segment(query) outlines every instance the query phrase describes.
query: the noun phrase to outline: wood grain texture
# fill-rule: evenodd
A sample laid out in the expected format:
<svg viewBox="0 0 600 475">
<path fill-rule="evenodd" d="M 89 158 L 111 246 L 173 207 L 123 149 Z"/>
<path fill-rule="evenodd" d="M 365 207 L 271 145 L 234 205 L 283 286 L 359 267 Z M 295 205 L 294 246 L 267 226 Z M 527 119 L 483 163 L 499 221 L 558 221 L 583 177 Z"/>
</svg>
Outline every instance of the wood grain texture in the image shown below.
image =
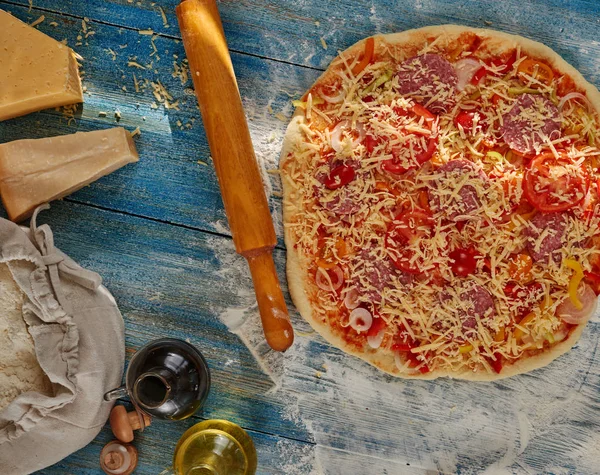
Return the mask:
<svg viewBox="0 0 600 475">
<path fill-rule="evenodd" d="M 430 25 L 457 23 L 469 26 L 492 28 L 538 40 L 555 49 L 570 62 L 584 58 L 580 65 L 584 75 L 593 81 L 600 77 L 599 71 L 594 66 L 593 59 L 600 51 L 596 36 L 597 18 L 600 12 L 600 5 L 594 0 L 504 0 L 500 2 L 492 0 L 463 0 L 459 2 L 439 0 L 415 0 L 403 2 L 391 0 L 337 0 L 333 3 L 316 0 L 221 0 L 219 4 L 225 32 L 232 50 L 323 70 L 338 52 L 364 37 L 375 33 L 390 33 Z M 81 18 L 86 17 L 121 26 L 140 29 L 149 28 L 163 35 L 179 37 L 176 25 L 175 10 L 178 0 L 165 0 L 158 2 L 147 0 L 89 0 L 83 3 L 76 0 L 33 0 L 36 7 Z M 168 27 L 164 24 L 159 6 L 165 11 Z M 28 5 L 27 0 L 10 0 L 14 4 Z M 321 44 L 322 36 L 329 48 L 324 49 Z M 592 72 L 594 77 L 588 77 L 588 72 Z"/>
<path fill-rule="evenodd" d="M 174 62 L 180 65 L 185 56 L 174 14 L 175 0 L 34 0 L 30 12 L 28 0 L 0 0 L 0 7 L 29 22 L 46 15 L 38 29 L 63 40 L 83 56 L 85 102 L 70 125 L 60 112 L 48 110 L 0 124 L 0 142 L 91 130 L 118 125 L 113 113 L 121 111 L 120 125 L 143 132 L 136 141 L 142 159 L 55 204 L 39 218 L 54 228 L 57 246 L 84 265 L 100 273 L 117 300 L 126 320 L 126 342 L 129 355 L 151 339 L 166 336 L 188 339 L 204 353 L 212 370 L 214 386 L 204 409 L 194 420 L 176 424 L 157 422 L 135 440 L 142 459 L 137 474 L 157 474 L 168 465 L 177 439 L 197 419 L 228 418 L 250 431 L 258 449 L 260 474 L 414 474 L 449 473 L 472 474 L 596 474 L 600 452 L 600 319 L 589 324 L 577 348 L 548 367 L 530 374 L 489 385 L 453 382 L 395 381 L 324 343 L 291 308 L 298 341 L 285 356 L 264 355 L 260 335 L 232 334 L 221 321 L 255 314 L 252 285 L 246 263 L 235 253 L 191 84 L 173 76 Z M 368 35 L 449 22 L 500 29 L 542 41 L 561 54 L 593 83 L 600 86 L 600 43 L 597 38 L 600 3 L 588 0 L 420 1 L 364 0 L 325 2 L 314 0 L 228 0 L 219 3 L 254 147 L 264 168 L 275 168 L 282 138 L 291 111 L 290 98 L 300 97 L 339 50 Z M 41 473 L 99 475 L 98 454 L 111 435 L 106 427 L 93 444 Z M 165 109 L 154 94 L 151 83 L 160 80 L 180 109 Z M 270 204 L 281 246 L 280 200 L 271 193 Z M 275 263 L 283 278 L 284 253 L 276 248 Z M 279 191 L 276 178 L 267 183 L 268 192 Z M 135 93 L 133 74 L 145 88 Z M 158 35 L 140 35 L 137 30 L 150 28 Z M 92 34 L 86 37 L 81 22 L 83 18 Z M 168 26 L 163 21 L 159 6 L 164 10 Z M 145 67 L 127 66 L 130 60 Z"/>
<path fill-rule="evenodd" d="M 247 259 L 250 267 L 265 337 L 271 348 L 277 351 L 286 351 L 293 342 L 293 332 L 273 261 L 272 252 L 277 240 L 241 100 L 217 5 L 215 0 L 184 0 L 177 6 L 177 15 L 192 78 L 221 191 L 224 205 L 236 251 Z"/>
<path fill-rule="evenodd" d="M 120 125 L 132 131 L 138 126 L 142 134 L 136 138 L 136 145 L 142 159 L 138 164 L 126 167 L 70 196 L 75 201 L 152 218 L 158 220 L 229 235 L 224 209 L 191 81 L 182 84 L 179 78 L 172 76 L 175 62 L 180 65 L 185 56 L 182 42 L 170 38 L 156 37 L 153 41 L 159 53 L 160 59 L 153 55 L 152 36 L 139 35 L 137 31 L 119 28 L 89 21 L 88 31 L 96 32 L 81 42 L 76 39 L 82 35 L 81 21 L 45 13 L 46 20 L 37 28 L 58 39 L 66 38 L 69 45 L 85 58 L 82 63 L 85 103 L 77 111 L 75 122 L 70 124 L 60 111 L 50 110 L 3 122 L 0 127 L 0 142 L 92 130 Z M 262 164 L 275 168 L 281 139 L 287 123 L 274 117 L 278 113 L 291 114 L 290 96 L 298 98 L 316 77 L 317 72 L 253 57 L 233 54 L 233 59 L 258 158 Z M 161 82 L 179 105 L 180 110 L 164 108 L 157 100 L 149 83 Z M 28 13 L 27 8 L 2 4 L 3 8 L 29 23 L 40 16 L 40 11 Z M 280 198 L 272 197 L 272 208 L 278 217 Z M 135 93 L 134 76 L 140 84 L 148 83 L 139 93 Z M 127 66 L 132 60 L 148 69 Z M 121 112 L 121 119 L 117 122 L 114 111 Z M 57 27 L 50 26 L 51 22 L 59 23 Z M 272 88 L 274 80 L 280 86 Z M 98 116 L 105 111 L 106 117 Z"/>
</svg>

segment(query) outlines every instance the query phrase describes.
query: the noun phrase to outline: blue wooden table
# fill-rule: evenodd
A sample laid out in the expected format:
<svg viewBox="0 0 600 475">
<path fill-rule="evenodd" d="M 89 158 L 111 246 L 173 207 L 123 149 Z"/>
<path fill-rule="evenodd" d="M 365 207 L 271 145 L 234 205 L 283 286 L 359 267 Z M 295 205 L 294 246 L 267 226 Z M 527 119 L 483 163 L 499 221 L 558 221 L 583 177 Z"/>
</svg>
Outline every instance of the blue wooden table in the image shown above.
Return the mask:
<svg viewBox="0 0 600 475">
<path fill-rule="evenodd" d="M 512 473 L 600 474 L 600 321 L 596 315 L 575 350 L 542 370 L 493 384 L 477 384 L 449 381 L 420 382 L 395 380 L 327 345 L 290 307 L 297 334 L 295 346 L 284 356 L 267 352 L 253 323 L 256 318 L 252 288 L 244 261 L 235 255 L 191 82 L 183 75 L 185 55 L 174 12 L 177 0 L 0 0 L 0 7 L 29 23 L 44 17 L 36 28 L 72 46 L 83 58 L 85 102 L 70 119 L 62 111 L 49 110 L 0 123 L 0 142 L 100 129 L 117 125 L 116 110 L 120 112 L 119 126 L 142 131 L 136 140 L 141 160 L 54 204 L 40 219 L 53 227 L 58 246 L 81 264 L 100 273 L 117 300 L 125 318 L 128 355 L 153 338 L 170 336 L 189 340 L 204 352 L 213 373 L 213 389 L 201 414 L 183 423 L 156 422 L 135 439 L 140 455 L 139 474 L 156 474 L 169 465 L 177 439 L 188 427 L 204 418 L 230 419 L 248 430 L 256 443 L 260 474 L 350 474 Z M 267 177 L 274 220 L 281 239 L 280 186 L 275 170 L 284 129 L 293 109 L 289 100 L 302 94 L 338 52 L 366 35 L 394 32 L 425 25 L 451 23 L 493 28 L 540 40 L 553 48 L 600 87 L 600 3 L 594 0 L 416 0 L 412 1 L 372 0 L 222 0 L 220 8 L 256 150 Z M 92 444 L 42 473 L 49 474 L 99 474 L 99 450 L 112 436 L 106 427 Z M 285 249 L 280 244 L 274 256 L 284 283 Z M 152 92 L 159 80 L 169 95 Z"/>
</svg>

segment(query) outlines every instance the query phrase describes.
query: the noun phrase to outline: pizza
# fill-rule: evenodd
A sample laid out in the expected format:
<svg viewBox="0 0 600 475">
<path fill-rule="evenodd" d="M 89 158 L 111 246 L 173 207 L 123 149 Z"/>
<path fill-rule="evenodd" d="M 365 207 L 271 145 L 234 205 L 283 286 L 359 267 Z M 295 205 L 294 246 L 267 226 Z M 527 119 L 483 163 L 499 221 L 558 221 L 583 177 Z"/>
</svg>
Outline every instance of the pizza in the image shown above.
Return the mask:
<svg viewBox="0 0 600 475">
<path fill-rule="evenodd" d="M 496 31 L 445 25 L 368 38 L 342 52 L 301 99 L 293 102 L 297 109 L 285 135 L 280 163 L 284 195 L 284 222 L 289 290 L 299 313 L 330 343 L 398 377 L 432 379 L 442 376 L 473 380 L 493 380 L 525 372 L 546 365 L 575 345 L 594 310 L 600 287 L 600 172 L 599 92 L 555 52 L 540 43 Z"/>
</svg>

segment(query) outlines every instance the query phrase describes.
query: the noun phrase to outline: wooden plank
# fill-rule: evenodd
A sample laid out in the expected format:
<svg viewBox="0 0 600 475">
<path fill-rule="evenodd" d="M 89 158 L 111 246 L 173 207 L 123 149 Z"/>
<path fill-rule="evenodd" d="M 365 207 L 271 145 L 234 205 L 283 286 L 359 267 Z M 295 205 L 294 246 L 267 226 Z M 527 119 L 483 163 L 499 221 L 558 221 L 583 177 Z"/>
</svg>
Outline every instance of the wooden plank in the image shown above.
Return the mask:
<svg viewBox="0 0 600 475">
<path fill-rule="evenodd" d="M 41 221 L 52 223 L 58 246 L 82 264 L 101 273 L 114 294 L 126 318 L 127 344 L 129 351 L 158 336 L 188 338 L 204 352 L 213 371 L 214 387 L 201 417 L 231 419 L 249 428 L 317 444 L 314 463 L 325 473 L 344 473 L 340 467 L 372 467 L 375 473 L 396 473 L 408 463 L 415 474 L 438 470 L 447 473 L 479 473 L 493 468 L 511 473 L 539 473 L 549 466 L 554 472 L 594 473 L 600 426 L 596 408 L 600 407 L 600 321 L 597 316 L 587 329 L 577 348 L 542 370 L 493 384 L 477 384 L 447 380 L 429 382 L 396 380 L 325 344 L 294 312 L 292 316 L 298 335 L 295 345 L 286 353 L 255 361 L 235 336 L 227 332 L 218 320 L 246 313 L 253 319 L 251 285 L 242 259 L 235 255 L 229 239 L 69 203 L 59 203 L 41 217 Z M 259 356 L 260 328 L 253 323 L 240 333 Z M 274 371 L 276 389 L 258 364 Z M 283 254 L 278 250 L 276 259 L 279 272 L 283 271 Z"/>
<path fill-rule="evenodd" d="M 486 384 L 444 379 L 429 382 L 396 380 L 375 370 L 367 364 L 322 345 L 320 339 L 313 336 L 300 338 L 284 359 L 280 385 L 296 397 L 289 402 L 292 410 L 307 427 L 317 443 L 316 464 L 327 474 L 364 473 L 426 473 L 494 474 L 569 473 L 597 474 L 597 458 L 600 439 L 598 411 L 600 404 L 600 315 L 598 311 L 575 348 L 546 367 L 528 374 Z M 255 328 L 250 324 L 245 339 L 253 347 Z"/>
<path fill-rule="evenodd" d="M 149 428 L 145 429 L 143 433 L 136 433 L 134 444 L 138 450 L 139 462 L 135 475 L 157 475 L 170 466 L 172 460 L 176 442 L 187 429 L 199 421 L 196 417 L 185 421 L 177 422 L 162 421 L 154 420 Z M 307 470 L 303 473 L 309 473 L 313 466 L 311 454 L 315 449 L 312 444 L 253 431 L 247 429 L 255 444 L 259 466 L 257 473 L 267 475 L 279 475 L 283 473 L 289 474 L 290 459 L 302 460 Z M 103 446 L 114 438 L 109 428 L 105 427 L 95 440 L 83 449 L 51 467 L 39 472 L 48 475 L 96 475 L 100 472 L 99 463 L 99 455 Z"/>
<path fill-rule="evenodd" d="M 153 338 L 170 335 L 189 339 L 204 351 L 214 372 L 215 386 L 202 417 L 227 417 L 249 428 L 319 444 L 315 450 L 310 444 L 284 441 L 291 453 L 300 458 L 298 472 L 280 463 L 287 455 L 275 437 L 259 444 L 259 452 L 274 449 L 280 457 L 264 458 L 266 473 L 377 473 L 548 473 L 596 473 L 600 435 L 600 354 L 597 350 L 600 331 L 598 318 L 589 326 L 577 348 L 547 368 L 503 382 L 476 385 L 451 381 L 417 382 L 396 381 L 326 345 L 293 315 L 300 333 L 296 346 L 279 360 L 279 390 L 267 394 L 272 384 L 241 342 L 218 321 L 219 316 L 244 313 L 252 302 L 251 286 L 228 240 L 191 230 L 63 202 L 41 218 L 54 226 L 59 246 L 73 257 L 103 274 L 126 316 L 128 353 Z M 270 2 L 256 0 L 223 4 L 241 20 L 227 20 L 230 37 L 247 35 L 247 51 L 254 54 L 267 46 L 283 60 L 292 51 L 315 51 L 318 38 L 290 17 L 282 21 L 277 9 L 318 15 L 330 36 L 328 50 L 309 59 L 317 68 L 334 47 L 343 47 L 371 30 L 392 31 L 400 26 L 452 21 L 480 25 L 482 18 L 544 40 L 555 47 L 598 84 L 595 2 L 568 2 L 569 11 L 557 0 L 542 2 L 415 2 L 407 5 L 402 2 Z M 179 111 L 158 112 L 149 106 L 154 99 L 150 95 L 142 101 L 152 125 L 140 137 L 151 136 L 142 157 L 153 162 L 143 174 L 126 169 L 77 194 L 77 199 L 91 204 L 146 215 L 150 218 L 227 233 L 218 223 L 223 219 L 214 178 L 202 182 L 191 158 L 182 154 L 186 140 L 173 140 L 181 131 L 175 126 Z M 256 112 L 253 134 L 267 143 L 271 127 L 283 124 L 265 112 L 267 99 L 289 87 L 300 93 L 317 73 L 289 67 L 287 75 L 274 74 L 285 66 L 235 55 L 236 64 L 249 65 L 241 85 L 249 112 Z M 95 111 L 118 106 L 137 118 L 126 124 L 131 130 L 141 118 L 134 105 L 137 97 L 121 90 L 120 75 L 99 56 L 105 52 L 89 38 L 90 77 L 98 98 Z M 165 430 L 145 433 L 138 441 L 150 466 L 140 470 L 154 474 L 169 458 L 170 452 L 159 448 L 176 443 L 179 424 L 165 424 Z M 26 136 L 45 135 L 48 130 L 63 134 L 67 126 L 50 124 L 59 117 L 48 110 L 21 129 L 27 118 L 0 126 L 0 141 L 7 130 Z M 47 473 L 96 473 L 100 440 Z M 57 9 L 94 7 L 98 18 L 116 18 L 126 2 L 33 2 Z M 43 29 L 55 18 L 74 46 L 79 27 L 70 17 L 47 14 Z M 118 29 L 90 21 L 100 32 L 102 40 L 119 47 Z M 122 30 L 133 41 L 135 54 L 151 51 L 150 38 Z M 81 127 L 97 128 L 102 121 L 83 109 Z M 129 21 L 143 21 L 137 3 L 128 11 Z M 170 78 L 162 62 L 151 77 Z M 26 19 L 26 8 L 4 4 Z M 178 209 L 176 194 L 181 186 L 184 211 Z M 102 194 L 92 191 L 102 183 L 113 185 Z M 175 40 L 158 38 L 155 45 L 175 45 Z M 282 272 L 283 256 L 277 253 L 278 269 Z M 42 11 L 33 9 L 29 19 L 36 19 Z M 252 45 L 256 40 L 269 39 L 270 43 Z M 307 44 L 294 44 L 302 35 Z M 185 86 L 177 93 L 185 98 Z M 135 188 L 140 195 L 127 196 Z M 152 187 L 157 182 L 168 188 Z M 559 32 L 569 23 L 569 31 Z"/>
<path fill-rule="evenodd" d="M 85 106 L 79 111 L 77 123 L 69 125 L 56 111 L 46 111 L 3 123 L 0 132 L 1 142 L 27 137 L 37 137 L 118 125 L 113 115 L 116 109 L 122 113 L 120 124 L 131 130 L 140 127 L 142 134 L 137 140 L 142 159 L 138 165 L 128 167 L 85 188 L 71 197 L 75 201 L 223 234 L 229 233 L 215 176 L 190 84 L 173 77 L 173 61 L 181 62 L 184 57 L 182 44 L 171 38 L 140 35 L 134 30 L 115 27 L 89 20 L 87 29 L 96 33 L 86 38 L 79 18 L 46 13 L 46 19 L 38 28 L 58 38 L 64 38 L 84 56 L 85 83 L 88 89 Z M 319 72 L 234 53 L 233 57 L 257 153 L 266 167 L 275 167 L 285 126 L 285 118 L 291 113 L 290 96 L 299 97 L 316 77 Z M 600 75 L 595 58 L 599 53 L 600 43 L 593 39 L 587 10 L 578 2 L 580 9 L 562 15 L 577 20 L 577 34 L 570 31 L 554 38 L 553 42 L 561 41 L 562 52 L 591 79 L 600 82 Z M 143 93 L 134 93 L 133 74 L 139 81 L 161 81 L 180 104 L 180 110 L 152 109 L 156 99 L 148 86 Z M 33 5 L 76 14 L 83 8 L 91 8 L 85 14 L 94 14 L 106 21 L 106 2 L 81 2 L 51 3 L 47 0 Z M 431 4 L 427 3 L 422 8 L 403 6 L 415 9 L 396 15 L 384 16 L 385 21 L 397 22 L 404 18 L 434 18 Z M 119 8 L 128 9 L 132 21 L 136 18 L 132 9 L 144 10 L 158 17 L 156 6 L 123 1 L 109 11 L 119 17 Z M 33 21 L 43 11 L 2 3 L 8 10 L 25 20 Z M 251 19 L 257 14 L 243 2 L 221 5 Z M 276 224 L 280 219 L 280 200 L 275 195 L 271 201 Z M 146 66 L 152 61 L 152 67 L 144 70 L 126 66 L 131 58 Z M 384 2 L 373 3 L 374 16 L 388 4 Z M 534 24 L 532 18 L 524 12 L 518 13 L 531 28 Z M 440 14 L 450 15 L 446 2 L 438 5 Z M 264 21 L 276 21 L 277 8 L 268 8 L 272 13 Z M 358 3 L 350 11 L 360 14 L 364 4 Z M 456 9 L 456 14 L 460 19 L 467 14 L 463 7 Z M 296 48 L 291 37 L 281 48 Z M 279 184 L 275 177 L 270 177 L 271 186 L 277 191 Z M 385 29 L 400 28 L 403 24 L 388 23 Z M 136 25 L 143 25 L 143 12 L 139 12 Z M 558 15 L 561 7 L 554 3 L 551 12 Z M 108 113 L 108 118 L 97 117 L 101 111 Z M 158 50 L 159 61 L 153 51 L 153 42 Z M 393 11 L 400 6 L 394 4 L 388 7 Z M 273 24 L 273 34 L 279 34 L 277 28 Z"/>
<path fill-rule="evenodd" d="M 70 196 L 72 200 L 164 221 L 224 234 L 229 234 L 220 194 L 191 82 L 173 76 L 175 61 L 179 66 L 184 58 L 183 44 L 174 39 L 142 35 L 134 31 L 92 22 L 87 23 L 87 30 L 96 32 L 85 40 L 80 21 L 46 13 L 46 19 L 38 28 L 57 39 L 66 39 L 83 57 L 84 84 L 87 88 L 84 104 L 71 122 L 59 111 L 49 110 L 3 122 L 0 128 L 0 142 L 92 130 L 119 125 L 132 131 L 138 126 L 142 134 L 135 139 L 141 158 L 138 164 L 126 167 Z M 315 71 L 234 53 L 233 57 L 256 150 L 264 169 L 276 167 L 286 120 L 275 119 L 275 114 L 289 116 L 291 112 L 290 96 L 298 98 L 315 78 Z M 168 90 L 179 109 L 164 109 L 153 93 L 152 83 L 159 82 Z M 39 14 L 30 15 L 25 7 L 5 5 L 9 11 L 25 21 Z M 271 202 L 275 221 L 280 221 L 280 198 L 272 195 Z M 269 191 L 279 188 L 278 177 L 265 174 Z M 135 92 L 134 75 L 143 90 Z M 147 69 L 128 66 L 133 61 Z M 122 114 L 118 122 L 114 116 L 117 110 Z M 153 43 L 159 53 L 154 54 Z"/>
<path fill-rule="evenodd" d="M 324 473 L 345 474 L 341 467 L 360 467 L 378 469 L 371 473 L 396 473 L 408 463 L 415 474 L 437 469 L 449 473 L 480 473 L 492 467 L 512 473 L 539 472 L 550 466 L 555 472 L 594 473 L 600 430 L 597 409 L 600 405 L 600 354 L 597 350 L 600 333 L 598 318 L 589 326 L 577 348 L 545 369 L 492 384 L 473 384 L 448 380 L 429 382 L 395 380 L 327 345 L 292 314 L 298 334 L 296 345 L 285 355 L 276 355 L 282 368 L 276 392 L 266 393 L 273 385 L 237 338 L 225 330 L 217 318 L 249 308 L 252 300 L 250 282 L 228 239 L 62 201 L 41 216 L 40 221 L 52 223 L 58 246 L 84 265 L 101 273 L 125 315 L 128 353 L 150 340 L 161 336 L 188 338 L 203 351 L 212 369 L 214 386 L 201 417 L 231 419 L 249 428 L 318 444 L 314 457 L 299 446 L 297 450 Z M 153 441 L 137 440 L 142 449 L 160 453 L 155 462 L 150 454 L 150 472 L 167 456 L 154 445 L 167 441 L 174 446 L 176 436 L 156 432 L 158 425 L 147 432 Z M 104 439 L 100 438 L 94 445 L 63 464 L 75 473 L 83 471 Z M 283 255 L 277 252 L 278 269 L 282 271 Z M 308 469 L 297 473 L 315 473 Z M 273 467 L 271 460 L 265 468 Z"/>
<path fill-rule="evenodd" d="M 117 301 L 126 321 L 126 342 L 128 355 L 152 339 L 168 336 L 188 340 L 199 348 L 206 358 L 213 376 L 213 385 L 202 417 L 232 419 L 244 426 L 263 432 L 309 441 L 306 429 L 282 417 L 285 397 L 272 398 L 268 393 L 273 384 L 238 338 L 227 330 L 219 318 L 220 314 L 232 309 L 247 307 L 255 302 L 252 285 L 245 261 L 235 253 L 231 239 L 182 228 L 66 202 L 57 202 L 50 211 L 42 213 L 38 221 L 51 223 L 58 247 L 84 266 L 100 273 Z M 277 251 L 275 257 L 279 272 L 283 272 L 284 259 L 283 251 Z M 227 257 L 225 262 L 220 261 L 216 254 Z"/>
<path fill-rule="evenodd" d="M 457 23 L 469 26 L 494 28 L 539 40 L 554 48 L 598 84 L 600 76 L 594 61 L 600 50 L 596 37 L 597 18 L 600 13 L 600 4 L 593 0 L 574 0 L 567 2 L 559 0 L 533 0 L 526 2 L 515 0 L 468 0 L 458 3 L 444 0 L 404 2 L 389 0 L 339 0 L 334 2 L 283 0 L 250 0 L 240 1 L 222 0 L 220 6 L 225 30 L 231 49 L 278 60 L 320 69 L 324 68 L 338 52 L 365 36 L 375 33 L 390 33 L 428 25 Z M 86 17 L 130 28 L 150 28 L 162 34 L 179 37 L 174 11 L 178 0 L 165 0 L 159 3 L 165 13 L 168 27 L 164 23 L 157 3 L 149 0 L 91 0 L 84 2 L 73 0 L 32 0 L 35 7 L 78 17 Z M 10 0 L 26 6 L 28 0 Z M 321 37 L 327 42 L 327 51 L 321 45 Z"/>
</svg>

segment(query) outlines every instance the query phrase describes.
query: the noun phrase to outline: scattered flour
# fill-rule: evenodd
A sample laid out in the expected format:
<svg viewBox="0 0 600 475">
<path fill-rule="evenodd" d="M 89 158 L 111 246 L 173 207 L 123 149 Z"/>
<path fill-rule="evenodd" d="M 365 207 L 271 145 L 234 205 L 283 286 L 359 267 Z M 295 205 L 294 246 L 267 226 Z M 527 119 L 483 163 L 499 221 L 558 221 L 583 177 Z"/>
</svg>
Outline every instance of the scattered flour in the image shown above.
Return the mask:
<svg viewBox="0 0 600 475">
<path fill-rule="evenodd" d="M 443 379 L 431 382 L 399 380 L 379 372 L 369 365 L 326 344 L 296 312 L 291 313 L 296 336 L 294 345 L 284 355 L 271 351 L 264 339 L 246 261 L 236 254 L 231 243 L 215 238 L 214 249 L 221 268 L 219 275 L 224 291 L 234 297 L 232 307 L 212 309 L 226 326 L 242 340 L 261 368 L 274 381 L 268 396 L 283 407 L 282 416 L 306 432 L 310 444 L 302 445 L 283 438 L 274 447 L 281 461 L 279 470 L 286 475 L 307 474 L 345 475 L 355 473 L 395 475 L 472 474 L 596 473 L 600 447 L 600 398 L 600 352 L 596 352 L 600 335 L 600 319 L 598 311 L 576 348 L 547 367 L 530 374 L 492 383 L 473 383 Z M 280 200 L 273 199 L 273 193 L 281 190 L 279 176 L 266 171 L 277 168 L 281 144 L 287 124 L 274 118 L 276 114 L 291 115 L 291 104 L 278 105 L 275 93 L 262 104 L 257 100 L 243 99 L 249 120 L 252 139 L 271 206 L 278 235 L 282 235 Z M 375 31 L 381 32 L 389 26 L 372 3 L 370 19 Z M 307 42 L 297 46 L 309 61 L 315 53 L 314 47 Z M 414 5 L 415 9 L 429 10 L 430 3 L 421 1 Z M 218 223 L 217 231 L 230 234 L 223 223 Z M 273 91 L 283 90 L 276 77 Z"/>
<path fill-rule="evenodd" d="M 235 254 L 232 246 L 222 246 L 214 251 L 222 269 L 219 274 L 229 291 L 236 295 L 235 306 L 225 309 L 214 309 L 221 319 L 245 344 L 263 370 L 274 381 L 268 397 L 281 403 L 284 417 L 306 432 L 307 438 L 316 445 L 302 446 L 282 439 L 278 444 L 283 474 L 316 474 L 380 473 L 397 474 L 466 474 L 485 473 L 489 475 L 542 473 L 595 473 L 600 439 L 600 424 L 598 420 L 600 377 L 600 352 L 595 352 L 600 336 L 600 325 L 590 324 L 577 348 L 545 368 L 529 374 L 493 383 L 473 383 L 443 379 L 432 382 L 399 380 L 379 372 L 363 362 L 327 345 L 296 313 L 292 311 L 292 322 L 297 333 L 294 345 L 284 355 L 271 351 L 264 340 L 251 283 L 244 260 Z"/>
</svg>

